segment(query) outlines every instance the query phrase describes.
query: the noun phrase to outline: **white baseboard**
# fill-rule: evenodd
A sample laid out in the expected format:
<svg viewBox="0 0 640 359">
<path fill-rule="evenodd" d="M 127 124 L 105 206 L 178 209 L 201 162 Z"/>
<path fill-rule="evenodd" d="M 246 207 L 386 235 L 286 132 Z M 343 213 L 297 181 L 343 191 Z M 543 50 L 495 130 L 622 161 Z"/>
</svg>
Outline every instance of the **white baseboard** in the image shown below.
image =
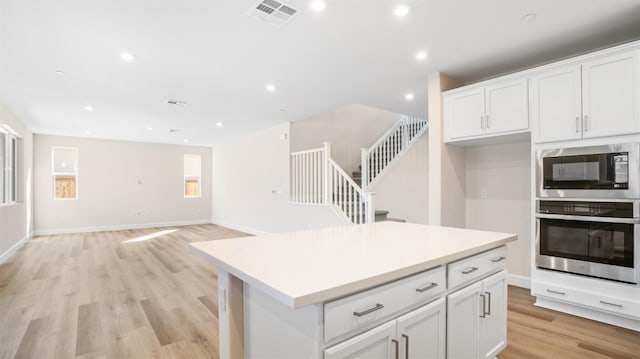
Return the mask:
<svg viewBox="0 0 640 359">
<path fill-rule="evenodd" d="M 68 228 L 44 230 L 38 230 L 34 231 L 34 235 L 38 236 L 45 235 L 80 233 L 94 232 L 118 230 L 141 229 L 147 228 L 166 227 L 181 226 L 190 225 L 209 224 L 212 222 L 208 219 L 202 219 L 198 220 L 178 221 L 151 223 L 117 225 L 109 226 L 87 227 Z"/>
<path fill-rule="evenodd" d="M 270 232 L 263 231 L 243 226 L 231 223 L 224 221 L 213 219 L 211 219 L 210 223 L 214 224 L 231 229 L 249 234 L 255 235 L 259 235 L 270 234 Z"/>
<path fill-rule="evenodd" d="M 32 235 L 28 235 L 16 243 L 6 251 L 4 253 L 0 254 L 0 264 L 4 263 L 5 262 L 9 259 L 26 244 L 27 241 L 31 239 Z"/>
<path fill-rule="evenodd" d="M 508 274 L 507 281 L 509 285 L 511 285 L 524 288 L 531 289 L 531 279 L 532 278 L 519 275 L 512 274 Z"/>
</svg>

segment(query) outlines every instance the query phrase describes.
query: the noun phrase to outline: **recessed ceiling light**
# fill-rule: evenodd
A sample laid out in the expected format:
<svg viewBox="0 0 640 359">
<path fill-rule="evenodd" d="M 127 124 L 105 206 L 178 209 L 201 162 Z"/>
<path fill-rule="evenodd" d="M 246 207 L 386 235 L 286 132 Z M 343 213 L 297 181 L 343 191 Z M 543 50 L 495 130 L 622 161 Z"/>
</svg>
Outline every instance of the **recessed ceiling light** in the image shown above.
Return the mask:
<svg viewBox="0 0 640 359">
<path fill-rule="evenodd" d="M 55 73 L 58 75 L 65 75 L 65 72 L 61 70 L 57 70 Z"/>
<path fill-rule="evenodd" d="M 428 58 L 428 53 L 425 51 L 419 51 L 415 54 L 415 58 L 420 61 L 422 61 Z"/>
<path fill-rule="evenodd" d="M 276 89 L 277 89 L 275 85 L 271 84 L 267 84 L 265 87 L 268 92 L 272 92 L 272 93 L 276 91 Z"/>
<path fill-rule="evenodd" d="M 146 129 L 147 131 L 151 131 L 154 129 L 151 127 L 147 127 Z"/>
<path fill-rule="evenodd" d="M 312 9 L 313 10 L 317 12 L 321 12 L 324 11 L 327 5 L 326 1 L 322 0 L 313 0 L 310 2 L 310 6 Z"/>
<path fill-rule="evenodd" d="M 91 131 L 87 130 L 84 132 L 88 135 L 91 135 Z"/>
<path fill-rule="evenodd" d="M 94 111 L 94 107 L 90 105 L 88 105 L 83 108 L 87 111 Z"/>
<path fill-rule="evenodd" d="M 188 139 L 184 139 L 184 142 L 187 143 L 190 141 Z"/>
<path fill-rule="evenodd" d="M 132 54 L 128 52 L 122 52 L 121 54 L 120 52 L 120 57 L 123 61 L 127 62 L 131 62 L 135 61 L 136 57 Z"/>
<path fill-rule="evenodd" d="M 406 95 L 404 96 L 407 101 L 412 101 L 414 98 L 414 94 L 412 93 L 406 93 L 408 94 L 404 94 Z"/>
<path fill-rule="evenodd" d="M 410 7 L 409 6 L 405 4 L 402 4 L 395 7 L 394 10 L 395 15 L 399 17 L 404 17 L 408 15 L 410 11 Z"/>
<path fill-rule="evenodd" d="M 216 125 L 218 127 L 223 127 L 223 123 L 221 122 L 217 122 Z"/>
<path fill-rule="evenodd" d="M 537 16 L 535 13 L 530 13 L 525 15 L 524 15 L 521 20 L 525 22 L 533 21 Z"/>
</svg>

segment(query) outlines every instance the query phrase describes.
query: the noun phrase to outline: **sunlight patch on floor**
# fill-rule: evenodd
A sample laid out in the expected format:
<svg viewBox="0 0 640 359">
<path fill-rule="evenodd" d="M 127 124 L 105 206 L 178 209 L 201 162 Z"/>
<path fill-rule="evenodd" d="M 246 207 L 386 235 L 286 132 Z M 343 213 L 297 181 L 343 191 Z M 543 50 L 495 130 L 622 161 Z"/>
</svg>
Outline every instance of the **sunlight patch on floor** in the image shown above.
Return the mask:
<svg viewBox="0 0 640 359">
<path fill-rule="evenodd" d="M 163 235 L 169 234 L 177 231 L 177 229 L 173 229 L 169 230 L 165 230 L 146 235 L 126 240 L 121 243 L 132 243 L 145 241 L 159 237 Z"/>
</svg>

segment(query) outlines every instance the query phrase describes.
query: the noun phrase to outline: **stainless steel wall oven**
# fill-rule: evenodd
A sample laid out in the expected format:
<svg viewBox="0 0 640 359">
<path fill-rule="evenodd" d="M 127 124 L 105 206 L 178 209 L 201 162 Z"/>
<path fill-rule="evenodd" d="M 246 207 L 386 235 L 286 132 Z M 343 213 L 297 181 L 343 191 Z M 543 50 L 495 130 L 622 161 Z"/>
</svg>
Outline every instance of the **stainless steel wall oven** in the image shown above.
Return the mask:
<svg viewBox="0 0 640 359">
<path fill-rule="evenodd" d="M 536 263 L 538 267 L 632 283 L 640 283 L 639 273 L 640 259 L 636 253 L 640 245 L 640 202 L 561 201 L 541 200 L 537 202 L 537 246 Z"/>
<path fill-rule="evenodd" d="M 640 143 L 625 143 L 601 146 L 542 150 L 537 152 L 536 184 L 538 200 L 536 204 L 536 267 L 632 283 L 640 284 Z"/>
</svg>

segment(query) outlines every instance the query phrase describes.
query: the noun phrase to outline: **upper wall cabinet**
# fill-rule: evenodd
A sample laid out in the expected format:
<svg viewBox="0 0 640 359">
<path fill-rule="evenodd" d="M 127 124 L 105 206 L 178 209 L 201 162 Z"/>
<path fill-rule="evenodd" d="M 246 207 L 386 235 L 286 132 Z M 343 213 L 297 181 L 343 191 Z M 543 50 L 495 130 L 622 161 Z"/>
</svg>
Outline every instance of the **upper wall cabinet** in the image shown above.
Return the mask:
<svg viewBox="0 0 640 359">
<path fill-rule="evenodd" d="M 640 56 L 638 50 L 596 59 L 580 64 L 547 70 L 532 77 L 533 99 L 534 139 L 536 143 L 640 133 Z"/>
<path fill-rule="evenodd" d="M 449 141 L 524 130 L 528 130 L 528 90 L 526 78 L 487 82 L 483 87 L 474 87 L 462 90 L 455 90 L 444 94 L 444 118 L 446 129 L 446 139 Z"/>
</svg>

